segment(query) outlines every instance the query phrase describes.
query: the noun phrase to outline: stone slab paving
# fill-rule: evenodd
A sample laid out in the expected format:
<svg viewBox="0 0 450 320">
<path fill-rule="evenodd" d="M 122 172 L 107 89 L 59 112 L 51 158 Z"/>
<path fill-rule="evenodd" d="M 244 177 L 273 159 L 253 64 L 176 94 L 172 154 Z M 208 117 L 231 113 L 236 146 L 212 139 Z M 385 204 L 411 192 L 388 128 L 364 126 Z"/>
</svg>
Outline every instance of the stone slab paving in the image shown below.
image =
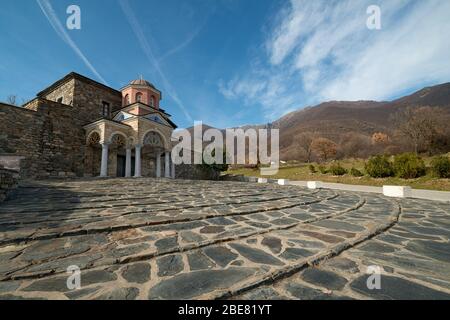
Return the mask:
<svg viewBox="0 0 450 320">
<path fill-rule="evenodd" d="M 0 206 L 0 299 L 291 299 L 450 299 L 450 203 L 391 199 L 380 195 L 331 190 L 310 190 L 296 186 L 265 185 L 233 182 L 177 181 L 162 179 L 92 179 L 88 180 L 28 182 L 19 190 L 17 198 Z M 367 290 L 367 266 L 379 266 L 382 271 L 382 290 Z M 81 270 L 81 290 L 67 289 L 68 266 L 78 266 Z"/>
</svg>

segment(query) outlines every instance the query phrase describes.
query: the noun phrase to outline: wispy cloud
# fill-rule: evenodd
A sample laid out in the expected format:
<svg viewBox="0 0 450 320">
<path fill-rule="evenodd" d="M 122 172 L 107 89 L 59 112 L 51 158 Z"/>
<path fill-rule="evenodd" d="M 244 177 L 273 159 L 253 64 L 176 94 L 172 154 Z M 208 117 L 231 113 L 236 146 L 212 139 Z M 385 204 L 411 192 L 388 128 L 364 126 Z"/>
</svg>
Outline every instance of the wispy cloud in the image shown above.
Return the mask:
<svg viewBox="0 0 450 320">
<path fill-rule="evenodd" d="M 203 28 L 206 23 L 206 19 L 205 22 L 199 27 L 193 31 L 189 33 L 185 40 L 181 42 L 181 43 L 174 47 L 169 50 L 158 59 L 159 62 L 161 62 L 168 58 L 170 56 L 174 54 L 175 54 L 189 45 L 199 34 Z"/>
<path fill-rule="evenodd" d="M 64 42 L 70 46 L 75 53 L 101 82 L 108 85 L 107 81 L 102 77 L 83 53 L 72 39 L 63 25 L 56 14 L 51 4 L 48 0 L 37 0 L 37 2 L 47 19 L 55 31 L 58 35 Z"/>
<path fill-rule="evenodd" d="M 132 29 L 136 36 L 143 51 L 151 65 L 152 65 L 160 77 L 163 83 L 164 88 L 168 94 L 174 101 L 181 110 L 189 122 L 193 122 L 193 120 L 184 104 L 179 97 L 176 91 L 167 78 L 164 73 L 158 61 L 155 56 L 151 46 L 144 33 L 136 17 L 127 0 L 119 0 L 119 3 Z"/>
<path fill-rule="evenodd" d="M 450 1 L 430 0 L 425 1 L 411 0 L 378 0 L 382 15 L 382 30 L 377 31 L 366 29 L 367 7 L 374 2 L 369 0 L 356 1 L 352 0 L 291 0 L 275 17 L 275 22 L 262 46 L 264 53 L 253 58 L 264 62 L 249 67 L 244 74 L 238 74 L 231 80 L 219 83 L 219 89 L 227 99 L 242 99 L 248 104 L 261 104 L 268 119 L 305 105 L 326 100 L 382 100 L 387 99 L 419 86 L 449 81 L 450 77 L 450 41 L 448 37 L 450 33 Z"/>
</svg>

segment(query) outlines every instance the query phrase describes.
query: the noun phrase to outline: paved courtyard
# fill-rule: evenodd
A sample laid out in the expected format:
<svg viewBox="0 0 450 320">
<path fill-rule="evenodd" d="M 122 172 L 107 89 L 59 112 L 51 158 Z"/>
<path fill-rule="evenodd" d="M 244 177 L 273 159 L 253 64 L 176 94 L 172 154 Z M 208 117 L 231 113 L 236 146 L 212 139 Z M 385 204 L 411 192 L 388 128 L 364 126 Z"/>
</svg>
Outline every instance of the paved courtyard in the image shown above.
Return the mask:
<svg viewBox="0 0 450 320">
<path fill-rule="evenodd" d="M 181 181 L 146 179 L 112 179 L 106 180 L 50 181 L 29 183 L 19 190 L 17 199 L 0 205 L 0 299 L 275 299 L 450 299 L 450 203 L 419 200 L 399 200 L 386 198 L 380 195 L 328 190 L 310 190 L 299 187 L 230 182 Z M 67 286 L 67 267 L 76 265 L 81 269 L 81 290 L 69 290 Z M 382 270 L 380 291 L 367 288 L 368 266 L 378 266 Z"/>
</svg>

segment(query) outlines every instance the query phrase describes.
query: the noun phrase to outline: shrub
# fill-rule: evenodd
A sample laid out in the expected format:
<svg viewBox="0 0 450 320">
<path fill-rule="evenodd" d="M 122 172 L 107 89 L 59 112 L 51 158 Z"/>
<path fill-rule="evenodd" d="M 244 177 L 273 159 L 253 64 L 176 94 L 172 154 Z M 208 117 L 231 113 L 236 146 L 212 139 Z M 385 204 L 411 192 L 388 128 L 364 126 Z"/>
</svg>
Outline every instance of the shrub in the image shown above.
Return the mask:
<svg viewBox="0 0 450 320">
<path fill-rule="evenodd" d="M 329 170 L 330 173 L 336 176 L 341 176 L 346 174 L 347 172 L 348 171 L 344 168 L 338 163 L 333 163 L 335 164 L 332 164 Z"/>
<path fill-rule="evenodd" d="M 392 164 L 389 160 L 387 156 L 377 155 L 378 156 L 371 157 L 365 165 L 365 169 L 369 176 L 375 178 L 381 178 L 393 176 L 394 172 Z"/>
<path fill-rule="evenodd" d="M 361 177 L 365 175 L 359 170 L 353 167 L 352 169 L 351 167 L 350 174 L 355 177 Z"/>
<path fill-rule="evenodd" d="M 450 178 L 450 159 L 446 156 L 439 156 L 435 158 L 434 158 L 431 163 L 431 167 L 433 175 L 439 178 Z"/>
<path fill-rule="evenodd" d="M 310 164 L 309 167 L 309 169 L 310 173 L 314 174 L 318 172 L 317 171 L 314 166 L 315 165 Z"/>
<path fill-rule="evenodd" d="M 412 179 L 420 177 L 426 174 L 426 169 L 424 161 L 415 153 L 405 153 L 395 156 L 394 162 L 394 166 L 393 164 L 395 175 L 398 177 L 406 179 Z"/>
<path fill-rule="evenodd" d="M 327 174 L 328 172 L 327 168 L 325 166 L 321 165 L 320 166 L 319 164 L 318 169 L 321 174 Z"/>
</svg>

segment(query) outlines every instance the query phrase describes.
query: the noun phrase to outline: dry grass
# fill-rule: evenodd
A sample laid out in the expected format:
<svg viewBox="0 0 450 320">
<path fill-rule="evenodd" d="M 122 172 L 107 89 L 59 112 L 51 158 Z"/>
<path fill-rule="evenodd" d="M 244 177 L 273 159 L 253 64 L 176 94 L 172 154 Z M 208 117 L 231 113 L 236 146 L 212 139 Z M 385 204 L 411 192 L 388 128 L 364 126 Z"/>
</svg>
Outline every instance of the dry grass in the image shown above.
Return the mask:
<svg viewBox="0 0 450 320">
<path fill-rule="evenodd" d="M 270 177 L 276 179 L 287 179 L 299 181 L 304 181 L 317 180 L 327 182 L 360 185 L 374 186 L 393 185 L 410 186 L 415 189 L 420 189 L 446 191 L 450 191 L 450 179 L 437 179 L 429 174 L 420 178 L 407 180 L 394 177 L 379 179 L 372 178 L 368 176 L 360 177 L 354 177 L 348 174 L 341 176 L 333 176 L 330 174 L 322 174 L 318 172 L 314 174 L 310 173 L 309 164 L 289 163 L 282 166 L 277 175 Z M 340 164 L 347 169 L 355 168 L 364 173 L 364 160 L 356 159 L 347 159 L 340 161 Z M 249 176 L 260 177 L 260 172 L 256 169 L 249 169 L 243 168 L 241 169 L 231 169 L 226 173 L 231 174 Z M 424 159 L 427 165 L 432 159 Z M 317 163 L 313 164 L 317 171 Z M 324 165 L 329 167 L 330 163 Z"/>
</svg>

